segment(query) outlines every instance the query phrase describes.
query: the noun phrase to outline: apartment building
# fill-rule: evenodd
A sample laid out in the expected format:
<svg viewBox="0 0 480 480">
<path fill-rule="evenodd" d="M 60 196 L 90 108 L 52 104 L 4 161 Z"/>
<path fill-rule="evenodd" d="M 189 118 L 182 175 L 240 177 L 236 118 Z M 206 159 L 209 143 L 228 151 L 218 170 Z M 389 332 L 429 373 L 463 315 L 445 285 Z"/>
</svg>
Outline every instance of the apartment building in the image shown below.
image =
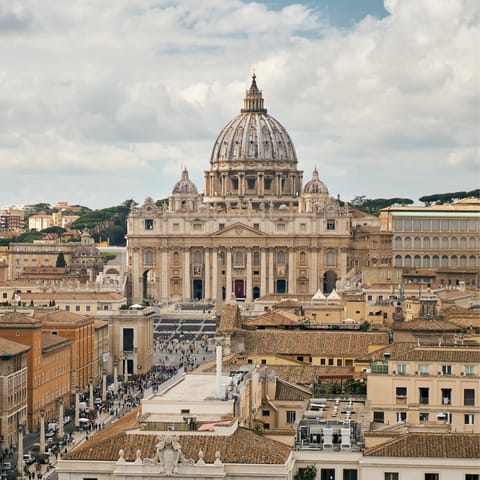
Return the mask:
<svg viewBox="0 0 480 480">
<path fill-rule="evenodd" d="M 480 433 L 480 346 L 418 346 L 414 344 L 400 344 L 372 353 L 368 381 L 368 397 L 371 407 L 371 420 L 376 428 L 401 422 L 426 428 L 443 426 L 445 430 L 453 432 Z"/>
<path fill-rule="evenodd" d="M 43 331 L 41 321 L 37 318 L 14 311 L 0 316 L 0 337 L 15 342 L 31 347 L 27 353 L 27 399 L 28 403 L 27 430 L 32 431 L 37 430 L 39 425 L 40 411 L 44 410 L 46 418 L 53 418 L 56 414 L 56 401 L 62 396 L 66 405 L 70 405 L 70 397 L 71 343 L 69 339 L 56 334 L 48 333 Z"/>
<path fill-rule="evenodd" d="M 3 443 L 2 447 L 9 447 L 14 444 L 17 444 L 17 435 L 18 427 L 25 424 L 27 420 L 27 354 L 31 347 L 29 346 L 0 337 L 0 437 Z"/>
</svg>

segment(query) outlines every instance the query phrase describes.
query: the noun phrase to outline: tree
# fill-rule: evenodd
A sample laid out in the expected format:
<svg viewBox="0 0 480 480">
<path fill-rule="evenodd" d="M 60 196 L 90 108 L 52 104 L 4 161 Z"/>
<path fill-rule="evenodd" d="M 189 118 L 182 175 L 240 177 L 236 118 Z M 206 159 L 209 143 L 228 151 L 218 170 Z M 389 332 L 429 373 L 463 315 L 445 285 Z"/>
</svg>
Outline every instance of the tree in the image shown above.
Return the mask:
<svg viewBox="0 0 480 480">
<path fill-rule="evenodd" d="M 308 465 L 307 467 L 303 468 L 299 468 L 298 472 L 294 475 L 294 480 L 314 480 L 316 477 L 317 471 L 316 467 L 312 465 Z"/>
<path fill-rule="evenodd" d="M 59 268 L 63 268 L 67 266 L 64 256 L 63 252 L 60 252 L 57 257 L 56 263 L 56 267 Z"/>
</svg>

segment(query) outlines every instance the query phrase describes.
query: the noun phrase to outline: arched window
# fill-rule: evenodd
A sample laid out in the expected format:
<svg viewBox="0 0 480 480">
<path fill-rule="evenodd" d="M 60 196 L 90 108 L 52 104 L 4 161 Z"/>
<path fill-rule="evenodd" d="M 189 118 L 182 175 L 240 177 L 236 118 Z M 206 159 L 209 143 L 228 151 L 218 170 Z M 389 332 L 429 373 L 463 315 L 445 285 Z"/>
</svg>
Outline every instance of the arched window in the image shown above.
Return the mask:
<svg viewBox="0 0 480 480">
<path fill-rule="evenodd" d="M 277 259 L 277 263 L 280 265 L 284 265 L 285 263 L 285 251 L 281 250 L 278 252 Z"/>
<path fill-rule="evenodd" d="M 253 254 L 253 265 L 255 266 L 259 266 L 260 264 L 260 253 L 257 251 L 256 250 Z"/>
<path fill-rule="evenodd" d="M 442 255 L 441 262 L 441 266 L 444 267 L 448 267 L 448 256 L 444 255 L 443 257 Z"/>
<path fill-rule="evenodd" d="M 406 255 L 404 261 L 404 266 L 407 267 L 411 267 L 412 262 L 411 261 L 411 257 L 410 255 Z"/>
<path fill-rule="evenodd" d="M 470 237 L 469 242 L 469 248 L 471 249 L 475 249 L 476 247 L 476 239 L 474 237 Z"/>
<path fill-rule="evenodd" d="M 421 257 L 419 255 L 415 255 L 414 260 L 414 266 L 417 268 L 421 267 Z"/>
<path fill-rule="evenodd" d="M 425 249 L 429 249 L 430 247 L 430 238 L 428 237 L 424 237 L 423 242 L 423 248 Z"/>
<path fill-rule="evenodd" d="M 414 240 L 414 248 L 416 249 L 420 249 L 421 247 L 421 241 L 420 237 L 415 237 Z"/>
<path fill-rule="evenodd" d="M 450 244 L 451 248 L 458 248 L 458 239 L 456 237 L 452 237 L 450 241 Z"/>
<path fill-rule="evenodd" d="M 395 267 L 402 267 L 402 257 L 400 255 L 396 255 L 395 258 Z"/>
<path fill-rule="evenodd" d="M 439 248 L 439 239 L 438 237 L 434 237 L 432 241 L 432 248 Z"/>
<path fill-rule="evenodd" d="M 453 267 L 457 267 L 458 265 L 458 257 L 455 255 L 454 254 L 451 258 L 450 262 L 450 266 Z"/>
<path fill-rule="evenodd" d="M 224 266 L 225 264 L 225 253 L 224 251 L 220 251 L 218 254 L 218 259 L 221 266 Z"/>
<path fill-rule="evenodd" d="M 439 256 L 435 255 L 432 258 L 432 267 L 436 268 L 439 267 Z"/>
<path fill-rule="evenodd" d="M 467 266 L 467 257 L 464 255 L 463 254 L 460 258 L 460 266 L 465 267 Z"/>
<path fill-rule="evenodd" d="M 395 249 L 401 249 L 402 247 L 402 238 L 400 236 L 396 236 L 398 237 L 395 237 L 394 244 Z"/>
<path fill-rule="evenodd" d="M 200 250 L 195 250 L 194 255 L 194 261 L 193 263 L 198 265 L 202 263 L 202 254 Z"/>
<path fill-rule="evenodd" d="M 476 257 L 472 255 L 469 258 L 469 267 L 472 268 L 476 267 Z"/>
<path fill-rule="evenodd" d="M 153 265 L 153 252 L 149 250 L 145 252 L 145 265 L 149 265 L 149 266 Z"/>
<path fill-rule="evenodd" d="M 430 257 L 427 255 L 423 257 L 423 267 L 428 268 L 430 267 Z"/>
<path fill-rule="evenodd" d="M 300 265 L 306 265 L 306 256 L 305 252 L 301 251 L 303 252 L 300 252 Z"/>
<path fill-rule="evenodd" d="M 460 240 L 460 248 L 465 249 L 467 248 L 467 241 L 466 237 L 461 237 Z"/>
<path fill-rule="evenodd" d="M 335 265 L 335 253 L 331 251 L 327 252 L 327 265 L 329 266 L 331 266 Z"/>
<path fill-rule="evenodd" d="M 179 264 L 179 253 L 175 251 L 173 254 L 173 264 L 176 266 L 180 265 Z"/>
<path fill-rule="evenodd" d="M 443 248 L 448 249 L 449 247 L 448 237 L 442 237 L 441 246 Z"/>
<path fill-rule="evenodd" d="M 235 253 L 235 265 L 237 265 L 242 266 L 244 263 L 244 255 L 242 250 L 237 250 Z"/>
<path fill-rule="evenodd" d="M 406 237 L 404 241 L 404 248 L 407 249 L 411 249 L 411 239 L 410 237 Z"/>
</svg>

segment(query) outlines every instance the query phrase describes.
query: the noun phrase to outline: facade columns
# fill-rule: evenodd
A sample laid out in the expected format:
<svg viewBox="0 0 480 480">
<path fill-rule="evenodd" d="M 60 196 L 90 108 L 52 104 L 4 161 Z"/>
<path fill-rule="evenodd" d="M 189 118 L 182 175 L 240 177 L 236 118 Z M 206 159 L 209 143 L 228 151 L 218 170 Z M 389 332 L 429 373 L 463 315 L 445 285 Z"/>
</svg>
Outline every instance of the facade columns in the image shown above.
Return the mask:
<svg viewBox="0 0 480 480">
<path fill-rule="evenodd" d="M 210 249 L 205 247 L 204 252 L 204 298 L 212 298 L 211 290 L 210 271 Z"/>
<path fill-rule="evenodd" d="M 293 294 L 295 291 L 295 272 L 296 268 L 295 263 L 295 250 L 291 247 L 288 252 L 288 294 Z"/>
<path fill-rule="evenodd" d="M 231 258 L 232 253 L 231 249 L 229 246 L 226 250 L 226 276 L 225 295 L 225 299 L 227 302 L 231 299 L 232 293 L 232 256 Z"/>
<path fill-rule="evenodd" d="M 218 290 L 218 249 L 214 248 L 212 252 L 212 297 L 216 300 L 220 300 L 221 296 L 221 294 L 219 297 Z"/>
<path fill-rule="evenodd" d="M 186 248 L 184 254 L 184 268 L 183 291 L 183 297 L 186 301 L 187 300 L 191 298 L 190 287 L 191 282 L 190 273 L 190 252 L 189 248 Z"/>
<path fill-rule="evenodd" d="M 246 248 L 246 276 L 247 274 L 246 283 L 246 300 L 247 302 L 251 302 L 253 301 L 253 297 L 252 270 L 252 252 L 250 248 Z"/>
<path fill-rule="evenodd" d="M 261 251 L 260 266 L 261 275 L 260 294 L 262 296 L 266 295 L 267 291 L 267 270 L 266 253 L 266 249 L 262 247 Z"/>
<path fill-rule="evenodd" d="M 311 256 L 310 279 L 310 283 L 311 293 L 316 293 L 318 289 L 318 266 L 317 251 L 316 247 L 313 247 L 311 251 Z"/>
<path fill-rule="evenodd" d="M 165 299 L 169 297 L 168 287 L 169 283 L 168 264 L 168 251 L 167 247 L 162 247 L 160 256 L 161 258 L 160 262 L 161 266 L 159 282 L 160 284 L 160 297 Z"/>
<path fill-rule="evenodd" d="M 269 258 L 268 265 L 268 293 L 272 294 L 275 293 L 274 278 L 274 248 L 270 248 L 268 254 Z"/>
</svg>

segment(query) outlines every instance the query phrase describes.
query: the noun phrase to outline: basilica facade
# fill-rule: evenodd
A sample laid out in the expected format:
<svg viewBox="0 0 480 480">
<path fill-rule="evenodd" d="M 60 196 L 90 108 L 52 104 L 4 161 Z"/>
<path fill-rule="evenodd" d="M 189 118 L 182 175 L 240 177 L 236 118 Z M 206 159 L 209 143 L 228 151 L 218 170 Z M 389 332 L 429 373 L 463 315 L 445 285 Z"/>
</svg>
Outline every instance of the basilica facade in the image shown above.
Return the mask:
<svg viewBox="0 0 480 480">
<path fill-rule="evenodd" d="M 303 172 L 299 170 L 295 147 L 286 129 L 266 111 L 262 93 L 253 74 L 251 86 L 246 92 L 243 108 L 222 130 L 214 143 L 209 168 L 205 173 L 204 193 L 200 193 L 184 169 L 167 203 L 159 204 L 148 197 L 141 206 L 132 207 L 128 220 L 127 243 L 131 303 L 156 300 L 205 299 L 217 300 L 235 297 L 250 301 L 268 294 L 314 294 L 318 289 L 328 293 L 334 288 L 337 280 L 346 274 L 349 263 L 348 253 L 352 227 L 350 210 L 332 197 L 315 168 L 310 180 L 303 184 Z"/>
</svg>

